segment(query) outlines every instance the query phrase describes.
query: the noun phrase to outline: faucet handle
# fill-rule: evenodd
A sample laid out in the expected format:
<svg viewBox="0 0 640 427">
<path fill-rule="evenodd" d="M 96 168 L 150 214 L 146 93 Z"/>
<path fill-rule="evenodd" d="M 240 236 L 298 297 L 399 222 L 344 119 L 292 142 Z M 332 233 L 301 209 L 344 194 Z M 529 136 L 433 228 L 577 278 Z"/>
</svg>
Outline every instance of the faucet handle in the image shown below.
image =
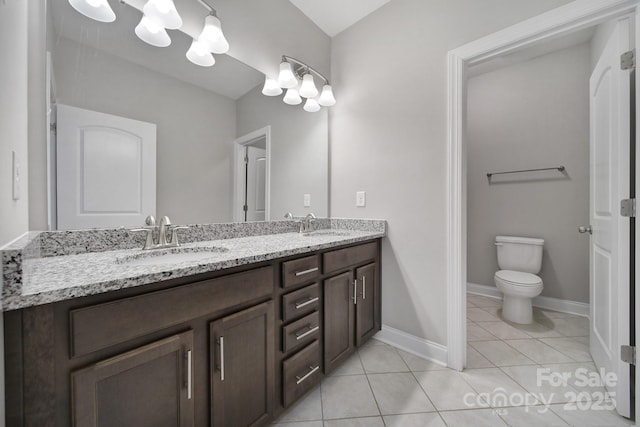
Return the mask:
<svg viewBox="0 0 640 427">
<path fill-rule="evenodd" d="M 178 240 L 177 230 L 185 229 L 189 229 L 191 227 L 185 226 L 172 226 L 170 227 L 171 235 L 171 239 L 169 245 L 173 247 L 174 245 L 175 247 L 180 246 Z"/>
<path fill-rule="evenodd" d="M 152 215 L 150 215 L 146 217 L 145 222 L 146 225 L 151 227 L 156 226 L 156 221 L 154 216 Z"/>
<path fill-rule="evenodd" d="M 156 247 L 156 245 L 153 239 L 153 234 L 154 228 L 152 227 L 149 227 L 145 228 L 141 228 L 131 229 L 128 231 L 133 232 L 147 232 L 145 243 L 143 249 L 144 250 L 152 249 Z"/>
<path fill-rule="evenodd" d="M 286 219 L 294 219 L 293 214 L 290 212 L 289 212 L 284 215 L 285 220 Z"/>
</svg>

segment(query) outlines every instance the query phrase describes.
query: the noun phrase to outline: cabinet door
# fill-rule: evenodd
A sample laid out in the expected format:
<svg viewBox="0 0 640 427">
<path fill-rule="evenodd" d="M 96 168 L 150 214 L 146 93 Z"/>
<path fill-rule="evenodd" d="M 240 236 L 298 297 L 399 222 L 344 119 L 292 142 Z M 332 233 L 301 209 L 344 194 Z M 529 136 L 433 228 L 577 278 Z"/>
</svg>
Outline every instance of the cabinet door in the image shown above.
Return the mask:
<svg viewBox="0 0 640 427">
<path fill-rule="evenodd" d="M 346 272 L 337 276 L 324 280 L 324 367 L 327 374 L 344 361 L 354 350 L 354 283 L 353 272 Z"/>
<path fill-rule="evenodd" d="M 212 412 L 211 419 L 214 427 L 244 427 L 262 425 L 271 415 L 273 406 L 274 386 L 274 312 L 273 303 L 270 301 L 220 319 L 210 324 L 210 352 L 212 384 L 211 408 Z"/>
<path fill-rule="evenodd" d="M 192 366 L 193 332 L 187 331 L 105 360 L 71 374 L 73 425 L 77 427 L 147 426 L 152 427 L 193 426 L 194 403 L 192 393 Z"/>
<path fill-rule="evenodd" d="M 356 320 L 356 345 L 359 346 L 379 330 L 376 324 L 376 303 L 379 299 L 379 295 L 377 295 L 376 276 L 376 264 L 372 263 L 360 268 L 356 269 L 357 291 Z"/>
</svg>

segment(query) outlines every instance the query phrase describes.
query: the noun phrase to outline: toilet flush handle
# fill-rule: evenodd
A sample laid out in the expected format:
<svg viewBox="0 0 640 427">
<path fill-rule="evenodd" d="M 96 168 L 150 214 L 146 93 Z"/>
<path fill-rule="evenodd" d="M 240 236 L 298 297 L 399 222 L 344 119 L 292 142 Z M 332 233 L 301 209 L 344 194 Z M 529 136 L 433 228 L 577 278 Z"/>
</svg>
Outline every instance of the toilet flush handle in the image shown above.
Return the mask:
<svg viewBox="0 0 640 427">
<path fill-rule="evenodd" d="M 592 234 L 593 231 L 591 225 L 587 225 L 589 226 L 582 226 L 578 227 L 579 234 L 580 233 L 582 234 L 587 233 Z"/>
</svg>

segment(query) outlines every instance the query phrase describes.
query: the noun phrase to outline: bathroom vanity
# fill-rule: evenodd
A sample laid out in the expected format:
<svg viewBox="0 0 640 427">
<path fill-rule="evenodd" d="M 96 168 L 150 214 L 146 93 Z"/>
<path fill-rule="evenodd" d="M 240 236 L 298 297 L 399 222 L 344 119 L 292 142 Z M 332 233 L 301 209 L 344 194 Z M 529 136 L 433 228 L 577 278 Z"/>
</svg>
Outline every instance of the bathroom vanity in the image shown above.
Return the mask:
<svg viewBox="0 0 640 427">
<path fill-rule="evenodd" d="M 7 393 L 7 425 L 33 426 L 255 426 L 267 424 L 321 380 L 381 328 L 380 240 L 385 231 L 321 230 L 314 234 L 284 233 L 190 243 L 185 248 L 227 248 L 209 262 L 180 263 L 167 267 L 139 263 L 140 248 L 37 259 L 34 266 L 23 260 L 25 274 L 39 275 L 38 262 L 55 263 L 66 273 L 55 277 L 72 282 L 68 288 L 59 283 L 35 297 L 24 294 L 24 307 L 16 308 L 22 299 L 14 296 L 5 315 L 5 345 Z M 115 256 L 120 278 L 104 277 L 101 285 L 80 284 L 69 266 L 75 262 L 84 262 L 86 275 L 95 256 L 102 265 Z"/>
</svg>

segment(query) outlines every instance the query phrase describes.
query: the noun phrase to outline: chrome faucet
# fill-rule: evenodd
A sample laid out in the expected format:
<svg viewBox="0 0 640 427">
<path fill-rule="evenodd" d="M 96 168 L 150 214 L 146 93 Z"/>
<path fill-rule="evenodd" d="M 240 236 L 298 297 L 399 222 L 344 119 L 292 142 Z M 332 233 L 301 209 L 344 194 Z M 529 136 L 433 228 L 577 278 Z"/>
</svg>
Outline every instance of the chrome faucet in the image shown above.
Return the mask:
<svg viewBox="0 0 640 427">
<path fill-rule="evenodd" d="M 142 249 L 146 250 L 167 248 L 180 246 L 178 241 L 177 230 L 182 229 L 187 229 L 190 227 L 184 226 L 173 226 L 168 216 L 161 217 L 160 225 L 156 227 L 156 219 L 150 214 L 145 221 L 147 227 L 129 230 L 132 232 L 147 232 L 146 236 L 145 243 Z M 154 234 L 157 229 L 158 234 L 157 237 L 157 243 L 154 239 Z M 167 239 L 167 235 L 170 231 L 171 235 L 170 240 Z"/>
<path fill-rule="evenodd" d="M 313 231 L 312 224 L 316 221 L 316 216 L 312 213 L 307 214 L 304 219 L 295 219 L 291 212 L 285 214 L 285 218 L 293 220 L 295 223 L 299 224 L 299 233 L 303 233 Z"/>
</svg>

